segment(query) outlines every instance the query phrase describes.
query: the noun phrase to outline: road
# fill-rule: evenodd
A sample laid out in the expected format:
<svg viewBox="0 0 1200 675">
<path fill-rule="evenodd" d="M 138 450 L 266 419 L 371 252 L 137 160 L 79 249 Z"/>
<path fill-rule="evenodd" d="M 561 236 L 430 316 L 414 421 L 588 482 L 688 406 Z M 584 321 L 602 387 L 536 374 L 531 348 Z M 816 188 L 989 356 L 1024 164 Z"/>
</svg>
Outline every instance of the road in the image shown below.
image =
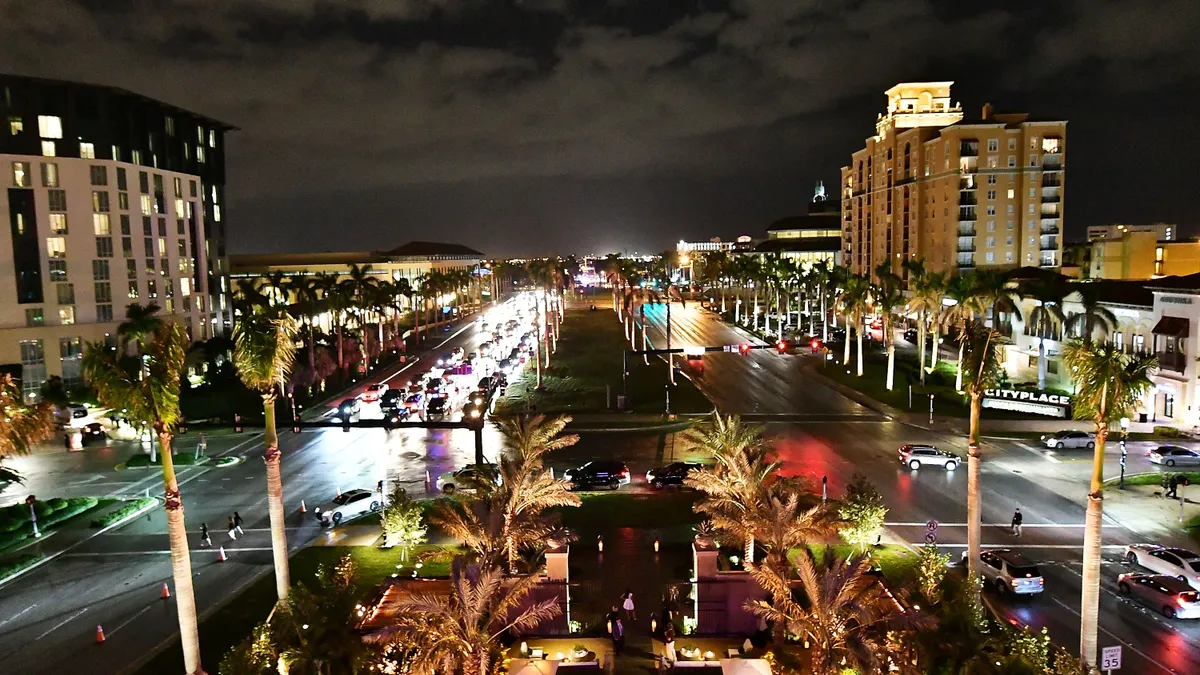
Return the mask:
<svg viewBox="0 0 1200 675">
<path fill-rule="evenodd" d="M 162 583 L 172 583 L 164 512 L 160 508 L 117 530 L 81 540 L 61 556 L 0 588 L 0 659 L 6 672 L 37 673 L 68 672 L 118 673 L 178 633 L 174 599 L 160 600 Z M 378 480 L 398 481 L 423 491 L 426 471 L 433 477 L 474 460 L 474 442 L 470 430 L 455 430 L 327 428 L 296 433 L 281 429 L 282 467 L 290 545 L 294 550 L 327 536 L 312 517 L 311 508 L 343 490 L 359 487 L 373 488 Z M 208 438 L 208 455 L 241 458 L 238 465 L 221 469 L 211 465 L 177 468 L 190 540 L 197 605 L 201 614 L 270 569 L 271 559 L 261 433 L 248 432 Z M 152 469 L 113 471 L 116 464 L 144 450 L 135 443 L 111 441 L 109 447 L 82 452 L 33 455 L 12 461 L 29 479 L 27 486 L 13 486 L 0 494 L 0 504 L 14 503 L 30 493 L 49 496 L 161 496 L 161 473 Z M 458 348 L 474 349 L 485 337 L 466 325 L 427 354 L 425 360 Z M 198 533 L 201 522 L 209 524 L 214 546 L 224 546 L 229 561 L 218 563 L 216 551 L 199 548 Z M 225 533 L 225 521 L 236 510 L 246 519 L 246 535 L 233 541 Z M 28 551 L 57 551 L 68 531 L 45 538 Z M 498 435 L 490 426 L 485 429 L 485 447 L 490 453 L 500 446 Z M 397 385 L 424 369 L 420 360 L 392 380 Z M 191 450 L 196 442 L 195 433 L 177 439 L 177 450 Z M 104 627 L 106 642 L 101 649 L 94 644 L 97 624 Z M 298 511 L 303 498 L 310 510 L 307 518 Z M 215 673 L 216 662 L 205 665 Z"/>
</svg>

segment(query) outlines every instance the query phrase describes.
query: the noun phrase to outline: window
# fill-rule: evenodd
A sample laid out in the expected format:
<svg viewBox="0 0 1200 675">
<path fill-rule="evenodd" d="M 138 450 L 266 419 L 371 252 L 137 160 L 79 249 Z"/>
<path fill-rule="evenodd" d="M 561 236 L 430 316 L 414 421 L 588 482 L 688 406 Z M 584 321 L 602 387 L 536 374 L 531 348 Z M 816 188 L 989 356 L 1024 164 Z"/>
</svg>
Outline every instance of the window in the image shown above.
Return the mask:
<svg viewBox="0 0 1200 675">
<path fill-rule="evenodd" d="M 126 261 L 127 269 L 127 277 L 133 278 L 137 276 L 137 267 L 136 260 L 131 259 Z"/>
<path fill-rule="evenodd" d="M 994 153 L 998 151 L 998 145 L 999 147 L 998 139 L 988 139 L 987 144 L 987 148 L 988 152 Z"/>
<path fill-rule="evenodd" d="M 43 187 L 51 188 L 55 188 L 59 186 L 59 180 L 58 167 L 56 163 L 48 162 L 41 163 L 41 175 Z"/>
<path fill-rule="evenodd" d="M 1036 151 L 1039 146 L 1039 139 L 1037 136 L 1031 136 L 1030 141 L 1029 149 L 1032 151 Z"/>
<path fill-rule="evenodd" d="M 126 169 L 118 167 L 116 170 L 117 180 L 117 186 L 119 190 L 127 190 L 127 182 Z"/>
<path fill-rule="evenodd" d="M 221 213 L 220 206 L 214 203 L 213 208 L 213 213 L 214 221 L 218 222 L 221 221 Z"/>
<path fill-rule="evenodd" d="M 147 281 L 147 298 L 158 298 L 156 282 L 153 278 Z"/>
<path fill-rule="evenodd" d="M 130 280 L 128 283 L 128 290 L 127 294 L 129 299 L 133 299 L 135 300 L 139 297 L 138 286 L 137 282 L 134 280 Z"/>
<path fill-rule="evenodd" d="M 97 303 L 108 304 L 112 302 L 111 285 L 106 282 L 96 282 L 94 285 L 94 289 Z"/>
<path fill-rule="evenodd" d="M 149 193 L 149 178 L 147 172 L 141 171 L 143 172 L 139 172 L 139 184 L 140 192 L 145 193 Z"/>
<path fill-rule="evenodd" d="M 61 325 L 73 325 L 75 322 L 75 312 L 73 306 L 68 306 L 64 307 L 60 307 L 58 311 Z"/>
<path fill-rule="evenodd" d="M 14 187 L 30 187 L 30 167 L 28 163 L 24 162 L 13 162 L 12 167 L 13 183 Z"/>
<path fill-rule="evenodd" d="M 987 177 L 987 183 L 990 185 L 995 185 L 997 181 L 997 176 L 994 174 L 989 174 Z"/>
<path fill-rule="evenodd" d="M 44 325 L 44 316 L 42 308 L 38 307 L 39 308 L 29 308 L 25 309 L 25 318 L 27 327 L 39 327 Z"/>
<path fill-rule="evenodd" d="M 128 192 L 118 192 L 118 206 L 119 210 L 125 211 L 129 211 L 129 207 Z"/>
<path fill-rule="evenodd" d="M 107 177 L 107 170 L 105 166 L 101 165 L 93 165 L 89 167 L 90 175 L 91 185 L 96 186 L 105 186 L 108 184 Z"/>
<path fill-rule="evenodd" d="M 985 208 L 987 208 L 987 215 L 990 216 L 995 216 L 996 214 L 996 209 L 995 205 L 989 205 Z"/>
<path fill-rule="evenodd" d="M 169 116 L 164 118 L 165 127 L 165 131 L 168 136 L 174 136 L 175 132 L 175 126 L 174 119 Z"/>
<path fill-rule="evenodd" d="M 121 161 L 121 148 L 116 145 L 111 145 L 112 159 L 115 161 Z"/>
<path fill-rule="evenodd" d="M 169 298 L 174 296 L 174 288 L 173 281 L 169 278 L 164 280 L 164 295 Z"/>
<path fill-rule="evenodd" d="M 176 198 L 182 198 L 182 180 L 178 177 L 173 177 L 173 192 Z"/>
<path fill-rule="evenodd" d="M 1123 333 L 1120 331 L 1114 331 L 1111 335 L 1111 342 L 1114 347 L 1118 349 L 1123 351 Z"/>
<path fill-rule="evenodd" d="M 1136 352 L 1141 352 L 1145 351 L 1145 337 L 1140 334 L 1135 334 L 1133 337 L 1133 350 Z"/>
<path fill-rule="evenodd" d="M 111 237 L 96 237 L 96 256 L 102 258 L 109 258 L 113 257 L 113 242 Z"/>
<path fill-rule="evenodd" d="M 75 297 L 73 284 L 67 283 L 60 283 L 55 285 L 58 305 L 70 305 L 75 303 Z"/>
<path fill-rule="evenodd" d="M 1042 142 L 1042 151 L 1045 153 L 1060 153 L 1060 145 L 1061 139 L 1055 138 L 1045 138 Z"/>
<path fill-rule="evenodd" d="M 174 201 L 175 207 L 175 216 L 183 216 L 185 212 L 185 203 L 184 199 L 180 198 L 176 198 Z"/>
<path fill-rule="evenodd" d="M 1010 251 L 1005 253 L 1006 260 L 1004 260 L 1008 263 L 1014 262 L 1013 261 L 1013 253 Z"/>
<path fill-rule="evenodd" d="M 1016 157 L 1013 155 L 1009 155 L 1007 163 L 1008 168 L 1016 168 Z"/>
<path fill-rule="evenodd" d="M 191 198 L 197 198 L 197 181 L 193 180 L 189 180 L 189 194 Z"/>
<path fill-rule="evenodd" d="M 1007 199 L 1011 199 L 1015 198 L 1015 190 L 1011 188 L 1007 190 Z"/>
<path fill-rule="evenodd" d="M 995 222 L 994 220 L 990 220 L 988 221 L 987 222 L 987 231 L 991 232 L 995 231 Z"/>
<path fill-rule="evenodd" d="M 120 228 L 122 236 L 128 236 L 131 234 L 131 230 L 130 219 L 129 215 L 123 214 L 120 217 Z"/>
<path fill-rule="evenodd" d="M 205 162 L 205 152 L 203 146 L 198 145 L 196 149 L 196 158 L 198 162 L 203 163 Z"/>
<path fill-rule="evenodd" d="M 182 239 L 177 241 L 178 245 L 178 255 L 181 259 L 186 257 L 187 253 L 186 248 L 186 240 Z"/>
<path fill-rule="evenodd" d="M 63 282 L 67 281 L 67 264 L 65 259 L 61 258 L 53 258 L 48 261 L 51 282 Z"/>
<path fill-rule="evenodd" d="M 182 219 L 177 219 L 177 235 L 181 236 L 185 236 L 186 234 L 185 220 L 181 218 Z"/>
<path fill-rule="evenodd" d="M 159 256 L 166 256 L 166 237 L 159 237 L 157 241 L 158 243 L 158 248 L 157 248 Z"/>
<path fill-rule="evenodd" d="M 47 254 L 49 258 L 61 258 L 65 257 L 65 237 L 47 237 Z"/>
<path fill-rule="evenodd" d="M 995 200 L 996 198 L 996 191 L 994 190 L 988 190 L 987 193 L 987 199 L 990 200 Z"/>
<path fill-rule="evenodd" d="M 190 267 L 188 258 L 181 257 L 178 261 L 179 273 L 186 275 L 190 273 Z"/>
<path fill-rule="evenodd" d="M 101 191 L 93 191 L 93 209 L 95 213 L 106 213 L 110 211 L 110 206 L 109 193 Z"/>
<path fill-rule="evenodd" d="M 68 233 L 67 220 L 66 214 L 62 213 L 49 213 L 49 224 L 51 233 L 56 234 L 64 234 Z"/>
<path fill-rule="evenodd" d="M 1008 139 L 1008 151 L 1012 151 L 1016 150 L 1016 138 L 1010 136 Z"/>
<path fill-rule="evenodd" d="M 146 268 L 148 273 L 152 273 L 155 269 L 155 259 L 147 256 L 146 261 Z M 152 251 L 148 246 L 147 254 L 152 255 Z"/>
<path fill-rule="evenodd" d="M 1012 231 L 1014 231 L 1014 221 L 1010 219 L 1010 220 L 1007 221 L 1007 230 L 1011 232 Z"/>
<path fill-rule="evenodd" d="M 10 116 L 8 119 L 10 131 L 10 135 L 16 135 L 19 133 L 23 132 L 23 122 L 20 117 Z"/>
<path fill-rule="evenodd" d="M 158 232 L 159 236 L 165 237 L 167 233 L 166 221 L 165 218 L 158 218 Z"/>
<path fill-rule="evenodd" d="M 1028 213 L 1032 216 L 1035 212 L 1035 205 L 1031 203 L 1028 207 Z"/>
<path fill-rule="evenodd" d="M 55 139 L 63 139 L 61 120 L 58 116 L 38 116 L 39 134 L 40 138 Z"/>
<path fill-rule="evenodd" d="M 208 135 L 208 141 L 209 147 L 215 149 L 216 143 L 215 130 L 209 130 Z"/>
<path fill-rule="evenodd" d="M 108 214 L 102 213 L 93 214 L 94 232 L 95 236 L 111 236 L 111 223 Z"/>
<path fill-rule="evenodd" d="M 994 263 L 995 261 L 995 256 L 994 252 L 987 252 L 986 255 L 986 262 L 989 263 Z"/>
<path fill-rule="evenodd" d="M 987 156 L 986 163 L 988 168 L 997 168 L 998 164 L 997 157 L 993 156 Z"/>
<path fill-rule="evenodd" d="M 93 268 L 93 279 L 96 281 L 107 281 L 110 277 L 110 268 L 108 260 L 93 260 L 92 264 Z"/>
<path fill-rule="evenodd" d="M 86 159 L 94 159 L 95 157 L 94 145 L 91 143 L 80 142 L 80 157 Z"/>
<path fill-rule="evenodd" d="M 1038 167 L 1038 155 L 1032 153 L 1029 157 L 1029 162 L 1028 166 L 1033 167 Z"/>
<path fill-rule="evenodd" d="M 133 258 L 132 241 L 132 237 L 122 237 L 122 247 L 123 257 L 128 258 Z"/>
<path fill-rule="evenodd" d="M 21 340 L 20 344 L 22 375 L 21 381 L 23 393 L 27 400 L 32 401 L 36 399 L 46 380 L 46 375 L 43 344 L 41 340 Z"/>
<path fill-rule="evenodd" d="M 113 306 L 110 304 L 96 305 L 97 322 L 111 322 L 114 320 L 113 315 Z"/>
<path fill-rule="evenodd" d="M 186 277 L 180 278 L 180 294 L 185 297 L 190 296 L 191 292 L 190 279 Z"/>
<path fill-rule="evenodd" d="M 153 228 L 152 221 L 150 217 L 143 217 L 143 235 L 148 237 L 153 235 Z"/>
<path fill-rule="evenodd" d="M 141 213 L 145 216 L 150 216 L 153 212 L 151 196 L 147 194 L 142 194 L 140 197 L 140 205 Z"/>
<path fill-rule="evenodd" d="M 56 156 L 56 149 L 54 141 L 43 140 L 41 143 L 42 156 L 52 157 Z"/>
<path fill-rule="evenodd" d="M 137 164 L 142 164 L 142 155 L 140 150 L 132 150 L 131 155 L 131 159 L 132 163 Z"/>
<path fill-rule="evenodd" d="M 1007 238 L 1006 245 L 1008 246 L 1012 246 L 1014 242 L 1014 240 L 1012 236 L 1008 236 Z"/>
<path fill-rule="evenodd" d="M 996 238 L 988 236 L 986 240 L 986 245 L 989 249 L 990 248 L 994 247 L 995 243 L 995 239 Z"/>
<path fill-rule="evenodd" d="M 1008 215 L 1013 215 L 1015 210 L 1015 206 L 1012 204 L 1008 204 L 1007 207 L 1007 211 Z"/>
</svg>

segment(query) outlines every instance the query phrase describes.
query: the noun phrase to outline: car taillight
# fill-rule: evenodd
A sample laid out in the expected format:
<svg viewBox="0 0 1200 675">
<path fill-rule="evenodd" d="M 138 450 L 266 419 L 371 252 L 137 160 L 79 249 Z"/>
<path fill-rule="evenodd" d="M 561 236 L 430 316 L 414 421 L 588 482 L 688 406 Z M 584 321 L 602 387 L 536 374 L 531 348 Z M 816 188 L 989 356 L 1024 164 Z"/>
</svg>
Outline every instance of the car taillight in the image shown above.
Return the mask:
<svg viewBox="0 0 1200 675">
<path fill-rule="evenodd" d="M 626 468 L 621 471 L 621 476 L 626 478 L 629 477 L 630 473 L 628 469 Z"/>
<path fill-rule="evenodd" d="M 1011 584 L 1013 587 L 1017 587 L 1019 584 L 1019 580 L 1015 579 L 1014 578 L 1011 582 Z"/>
</svg>

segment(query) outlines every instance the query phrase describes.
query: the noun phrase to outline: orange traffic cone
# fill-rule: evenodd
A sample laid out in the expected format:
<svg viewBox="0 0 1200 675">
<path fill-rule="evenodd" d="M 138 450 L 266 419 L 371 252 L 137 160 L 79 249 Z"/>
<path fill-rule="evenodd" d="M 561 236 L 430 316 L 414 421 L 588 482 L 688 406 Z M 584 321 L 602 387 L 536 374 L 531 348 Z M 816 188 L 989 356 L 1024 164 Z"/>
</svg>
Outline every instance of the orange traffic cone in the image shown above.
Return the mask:
<svg viewBox="0 0 1200 675">
<path fill-rule="evenodd" d="M 227 560 L 227 557 L 223 547 L 220 547 L 219 552 L 218 558 L 218 562 L 223 562 Z"/>
<path fill-rule="evenodd" d="M 301 513 L 305 513 L 307 512 L 304 500 L 302 499 L 301 503 L 300 510 Z"/>
<path fill-rule="evenodd" d="M 102 626 L 98 624 L 96 630 L 96 643 L 99 644 L 105 642 L 105 637 Z"/>
<path fill-rule="evenodd" d="M 169 599 L 170 595 L 168 584 L 164 581 L 162 589 L 161 599 Z"/>
</svg>

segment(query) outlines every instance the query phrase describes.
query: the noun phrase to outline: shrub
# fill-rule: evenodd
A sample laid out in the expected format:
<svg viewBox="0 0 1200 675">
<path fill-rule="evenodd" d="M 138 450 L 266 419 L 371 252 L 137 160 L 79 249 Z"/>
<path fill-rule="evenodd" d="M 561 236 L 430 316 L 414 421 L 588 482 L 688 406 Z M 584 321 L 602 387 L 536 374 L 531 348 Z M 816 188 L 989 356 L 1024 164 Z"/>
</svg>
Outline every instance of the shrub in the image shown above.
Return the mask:
<svg viewBox="0 0 1200 675">
<path fill-rule="evenodd" d="M 883 498 L 875 487 L 863 475 L 855 473 L 837 512 L 846 523 L 838 530 L 846 542 L 864 551 L 873 544 L 882 530 L 888 509 L 883 503 Z"/>
<path fill-rule="evenodd" d="M 54 512 L 54 508 L 48 503 L 44 501 L 37 501 L 34 505 L 34 509 L 40 522 L 41 521 L 50 516 Z"/>
<path fill-rule="evenodd" d="M 32 565 L 40 561 L 46 557 L 45 554 L 39 553 L 27 554 L 5 564 L 0 564 L 0 579 L 3 579 Z"/>
<path fill-rule="evenodd" d="M 94 497 L 84 497 L 80 498 L 72 498 L 68 500 L 63 500 L 64 507 L 47 516 L 43 521 L 39 515 L 39 522 L 45 526 L 51 526 L 69 519 L 94 508 L 99 504 L 99 500 Z"/>
<path fill-rule="evenodd" d="M 1153 435 L 1170 438 L 1177 438 L 1183 436 L 1183 434 L 1178 428 L 1169 426 L 1159 426 L 1157 425 L 1153 427 Z"/>
<path fill-rule="evenodd" d="M 92 520 L 91 525 L 94 528 L 103 528 L 129 517 L 133 514 L 157 501 L 155 498 L 147 497 L 140 497 L 126 503 L 125 505 L 99 518 Z"/>
<path fill-rule="evenodd" d="M 0 517 L 0 533 L 5 533 L 15 531 L 24 525 L 23 522 L 10 518 L 4 515 Z"/>
<path fill-rule="evenodd" d="M 61 510 L 67 507 L 68 503 L 66 499 L 56 497 L 51 499 L 46 502 L 51 508 L 52 510 L 56 511 Z"/>
<path fill-rule="evenodd" d="M 25 503 L 21 502 L 9 506 L 4 509 L 4 512 L 12 519 L 21 522 L 28 522 L 30 519 L 30 514 L 28 506 Z"/>
</svg>

